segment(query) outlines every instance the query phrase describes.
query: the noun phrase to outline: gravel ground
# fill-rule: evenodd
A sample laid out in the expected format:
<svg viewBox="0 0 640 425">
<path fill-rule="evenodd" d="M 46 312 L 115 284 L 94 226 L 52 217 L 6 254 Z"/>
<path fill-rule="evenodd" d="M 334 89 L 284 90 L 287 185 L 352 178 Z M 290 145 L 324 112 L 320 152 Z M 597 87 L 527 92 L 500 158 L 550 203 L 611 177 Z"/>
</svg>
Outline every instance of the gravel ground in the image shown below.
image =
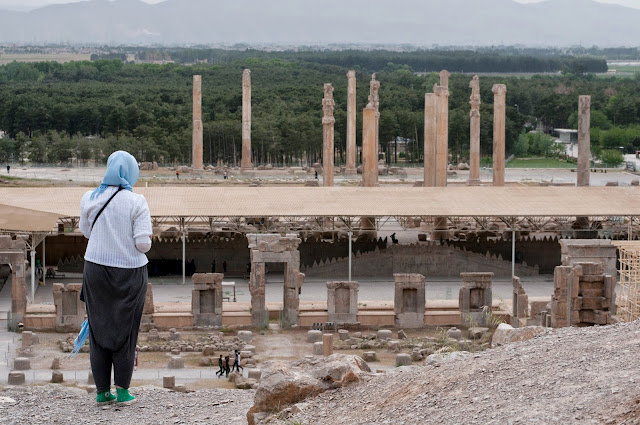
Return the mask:
<svg viewBox="0 0 640 425">
<path fill-rule="evenodd" d="M 458 359 L 433 365 L 398 368 L 384 374 L 372 375 L 359 384 L 327 392 L 307 401 L 300 413 L 273 423 L 280 425 L 463 424 L 640 424 L 640 362 L 638 355 L 640 344 L 640 321 L 604 327 L 550 329 L 533 340 L 500 347 L 479 353 L 469 353 Z M 246 412 L 253 403 L 254 390 L 207 389 L 186 393 L 173 392 L 155 387 L 135 387 L 131 391 L 140 401 L 134 406 L 99 408 L 94 405 L 95 396 L 78 387 L 48 384 L 43 386 L 0 387 L 0 424 L 90 424 L 107 423 L 130 424 L 185 424 L 198 423 L 232 425 L 246 424 Z"/>
<path fill-rule="evenodd" d="M 298 423 L 305 425 L 432 424 L 574 424 L 640 424 L 640 418 L 640 362 L 638 355 L 640 340 L 640 323 L 636 322 L 605 327 L 553 329 L 533 340 L 500 347 L 477 354 L 469 354 L 462 359 L 434 366 L 400 368 L 388 373 L 372 377 L 357 385 L 324 393 L 308 402 L 302 412 L 277 423 L 282 424 Z"/>
<path fill-rule="evenodd" d="M 140 400 L 134 405 L 119 407 L 115 405 L 103 408 L 95 406 L 95 394 L 89 394 L 83 389 L 54 384 L 48 384 L 43 386 L 7 387 L 0 391 L 0 424 L 137 424 L 193 424 L 238 425 L 247 424 L 246 413 L 253 403 L 254 390 L 200 390 L 188 393 L 173 392 L 155 387 L 134 387 L 130 392 Z"/>
</svg>

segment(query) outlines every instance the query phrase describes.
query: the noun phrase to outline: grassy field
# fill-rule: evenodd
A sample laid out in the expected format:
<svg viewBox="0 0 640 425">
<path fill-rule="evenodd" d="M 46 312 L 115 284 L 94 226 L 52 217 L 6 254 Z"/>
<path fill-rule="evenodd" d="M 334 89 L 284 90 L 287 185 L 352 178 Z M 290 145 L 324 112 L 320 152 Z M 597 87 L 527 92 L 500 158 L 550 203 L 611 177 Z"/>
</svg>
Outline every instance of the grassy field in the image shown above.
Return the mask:
<svg viewBox="0 0 640 425">
<path fill-rule="evenodd" d="M 37 62 L 50 61 L 62 63 L 73 61 L 86 61 L 90 60 L 90 54 L 75 54 L 71 53 L 51 54 L 34 54 L 30 53 L 28 54 L 0 54 L 0 65 L 4 65 L 15 61 L 20 62 Z"/>
<path fill-rule="evenodd" d="M 506 164 L 506 168 L 577 168 L 577 165 L 575 163 L 569 162 L 563 160 L 550 158 L 518 158 L 513 160 Z"/>
<path fill-rule="evenodd" d="M 609 64 L 608 68 L 610 72 L 611 71 L 621 72 L 628 73 L 635 73 L 640 72 L 640 65 L 623 65 Z"/>
</svg>

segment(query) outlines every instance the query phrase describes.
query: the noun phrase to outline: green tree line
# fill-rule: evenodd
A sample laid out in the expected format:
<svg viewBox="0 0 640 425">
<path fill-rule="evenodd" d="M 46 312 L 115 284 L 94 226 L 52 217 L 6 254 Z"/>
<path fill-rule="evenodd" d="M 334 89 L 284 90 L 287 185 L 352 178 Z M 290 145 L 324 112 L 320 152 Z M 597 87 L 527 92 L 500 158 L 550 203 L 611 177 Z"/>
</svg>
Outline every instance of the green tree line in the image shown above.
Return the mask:
<svg viewBox="0 0 640 425">
<path fill-rule="evenodd" d="M 68 162 L 70 158 L 101 161 L 115 148 L 129 149 L 140 161 L 191 163 L 192 75 L 202 75 L 202 102 L 204 137 L 204 159 L 206 163 L 237 163 L 241 150 L 242 72 L 246 67 L 252 70 L 252 143 L 254 164 L 295 164 L 301 161 L 320 161 L 322 149 L 322 111 L 323 83 L 332 83 L 334 87 L 336 125 L 335 129 L 336 163 L 344 162 L 346 138 L 347 68 L 336 65 L 252 57 L 227 64 L 186 66 L 174 64 L 162 65 L 124 63 L 118 60 L 101 60 L 90 62 L 50 63 L 13 63 L 0 67 L 0 129 L 7 134 L 0 142 L 1 161 L 28 159 L 35 162 Z M 525 78 L 494 76 L 481 77 L 481 151 L 484 156 L 491 156 L 493 125 L 493 84 L 507 84 L 507 152 L 511 153 L 520 134 L 539 125 L 558 128 L 575 127 L 579 95 L 591 94 L 594 122 L 605 122 L 594 133 L 594 139 L 606 146 L 619 145 L 629 150 L 640 149 L 640 140 L 634 132 L 640 122 L 640 78 L 601 78 L 568 74 Z M 408 156 L 414 162 L 422 159 L 424 116 L 424 96 L 439 81 L 436 73 L 416 74 L 407 66 L 387 63 L 377 77 L 380 81 L 380 141 L 385 152 L 398 137 L 410 140 Z M 469 156 L 469 75 L 454 73 L 450 80 L 449 147 L 455 162 Z M 368 101 L 370 73 L 359 70 L 357 74 L 357 144 L 361 144 L 361 111 Z"/>
</svg>

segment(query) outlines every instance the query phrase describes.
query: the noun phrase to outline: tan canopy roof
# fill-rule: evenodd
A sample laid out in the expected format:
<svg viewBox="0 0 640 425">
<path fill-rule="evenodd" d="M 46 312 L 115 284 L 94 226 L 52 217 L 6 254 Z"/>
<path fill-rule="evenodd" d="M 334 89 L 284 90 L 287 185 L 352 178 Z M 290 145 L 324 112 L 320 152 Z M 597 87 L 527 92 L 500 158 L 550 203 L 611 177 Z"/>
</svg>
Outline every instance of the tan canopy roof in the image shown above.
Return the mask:
<svg viewBox="0 0 640 425">
<path fill-rule="evenodd" d="M 135 192 L 143 194 L 147 200 L 153 217 L 236 217 L 291 216 L 431 216 L 488 217 L 564 216 L 640 216 L 640 188 L 628 187 L 470 187 L 424 188 L 386 186 L 375 188 L 351 187 L 316 188 L 304 187 L 172 187 L 134 188 Z M 0 188 L 0 215 L 6 223 L 15 219 L 17 223 L 44 222 L 45 218 L 52 220 L 54 216 L 79 218 L 81 198 L 88 188 Z M 13 229 L 28 224 L 14 224 Z"/>
<path fill-rule="evenodd" d="M 35 232 L 49 232 L 55 227 L 60 217 L 58 214 L 11 206 L 0 204 L 0 229 L 10 231 Z"/>
</svg>

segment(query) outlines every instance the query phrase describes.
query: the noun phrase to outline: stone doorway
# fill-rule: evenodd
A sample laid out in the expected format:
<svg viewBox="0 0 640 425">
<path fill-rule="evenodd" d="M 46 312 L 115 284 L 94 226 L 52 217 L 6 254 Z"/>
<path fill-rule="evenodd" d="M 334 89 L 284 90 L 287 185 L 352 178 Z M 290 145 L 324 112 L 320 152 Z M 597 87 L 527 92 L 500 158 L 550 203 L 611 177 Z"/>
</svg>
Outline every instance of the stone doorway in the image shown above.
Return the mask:
<svg viewBox="0 0 640 425">
<path fill-rule="evenodd" d="M 251 296 L 252 323 L 254 327 L 267 327 L 269 318 L 269 314 L 266 308 L 265 294 L 266 274 L 266 268 L 268 263 L 283 263 L 283 276 L 284 280 L 283 291 L 283 307 L 279 317 L 282 327 L 290 327 L 298 324 L 299 297 L 305 275 L 300 272 L 300 254 L 297 248 L 302 241 L 294 234 L 288 234 L 284 236 L 277 234 L 248 234 L 251 264 L 251 271 L 249 285 Z"/>
</svg>

